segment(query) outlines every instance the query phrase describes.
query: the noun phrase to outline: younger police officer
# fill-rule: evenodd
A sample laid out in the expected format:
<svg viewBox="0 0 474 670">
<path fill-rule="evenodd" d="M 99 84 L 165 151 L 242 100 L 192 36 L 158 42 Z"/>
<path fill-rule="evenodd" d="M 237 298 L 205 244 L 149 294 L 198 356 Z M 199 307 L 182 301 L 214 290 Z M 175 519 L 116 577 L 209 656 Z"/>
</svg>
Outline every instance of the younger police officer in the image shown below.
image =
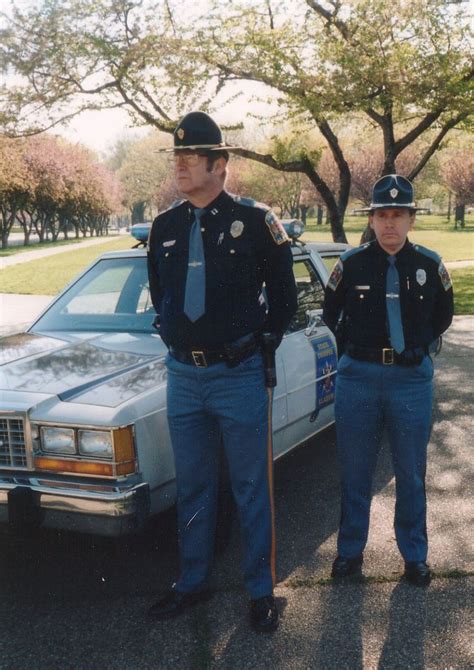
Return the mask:
<svg viewBox="0 0 474 670">
<path fill-rule="evenodd" d="M 180 576 L 173 588 L 149 610 L 151 616 L 161 619 L 177 616 L 186 608 L 209 596 L 208 588 L 214 544 L 219 451 L 221 439 L 228 463 L 231 483 L 239 513 L 245 549 L 244 568 L 245 580 L 251 599 L 251 623 L 257 631 L 274 631 L 279 619 L 273 596 L 275 577 L 275 546 L 272 492 L 271 391 L 266 388 L 259 339 L 263 331 L 272 333 L 278 345 L 296 309 L 296 289 L 292 269 L 292 253 L 284 229 L 269 209 L 250 200 L 232 196 L 224 190 L 229 146 L 223 143 L 221 131 L 214 121 L 203 112 L 192 112 L 183 118 L 174 132 L 175 177 L 179 189 L 187 198 L 159 215 L 152 224 L 148 254 L 151 297 L 159 318 L 160 335 L 170 350 L 167 359 L 168 381 L 168 420 L 175 461 L 178 492 L 178 516 L 181 565 Z"/>
<path fill-rule="evenodd" d="M 412 184 L 400 175 L 388 175 L 374 184 L 369 220 L 376 237 L 374 241 L 345 253 L 335 266 L 326 289 L 324 320 L 334 332 L 343 324 L 345 345 L 338 367 L 335 408 L 338 449 L 342 481 L 341 519 L 338 540 L 338 555 L 333 564 L 332 576 L 338 578 L 360 573 L 368 534 L 372 479 L 383 430 L 387 429 L 396 481 L 395 533 L 399 549 L 405 561 L 405 578 L 415 585 L 427 586 L 431 577 L 427 559 L 426 508 L 425 487 L 426 455 L 431 426 L 433 364 L 429 354 L 438 338 L 451 324 L 453 313 L 453 296 L 450 278 L 439 256 L 426 248 L 409 243 L 407 235 L 414 225 L 415 213 Z"/>
</svg>

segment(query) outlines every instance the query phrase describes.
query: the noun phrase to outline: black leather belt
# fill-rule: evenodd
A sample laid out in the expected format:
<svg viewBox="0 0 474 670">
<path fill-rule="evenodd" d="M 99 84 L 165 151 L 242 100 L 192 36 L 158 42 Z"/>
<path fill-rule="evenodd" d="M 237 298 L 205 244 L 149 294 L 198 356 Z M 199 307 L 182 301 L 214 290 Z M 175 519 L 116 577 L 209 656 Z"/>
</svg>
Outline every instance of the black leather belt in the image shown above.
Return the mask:
<svg viewBox="0 0 474 670">
<path fill-rule="evenodd" d="M 257 351 L 259 344 L 256 336 L 252 333 L 244 336 L 235 341 L 225 345 L 221 348 L 213 350 L 196 350 L 186 351 L 177 349 L 170 345 L 169 352 L 171 356 L 180 362 L 198 367 L 207 367 L 224 361 L 229 367 L 233 367 L 252 355 Z"/>
<path fill-rule="evenodd" d="M 358 360 L 370 362 L 374 362 L 385 365 L 415 366 L 420 364 L 427 353 L 428 355 L 428 347 L 418 347 L 410 350 L 406 350 L 399 354 L 392 348 L 369 348 L 361 347 L 348 343 L 344 351 L 351 357 Z"/>
</svg>

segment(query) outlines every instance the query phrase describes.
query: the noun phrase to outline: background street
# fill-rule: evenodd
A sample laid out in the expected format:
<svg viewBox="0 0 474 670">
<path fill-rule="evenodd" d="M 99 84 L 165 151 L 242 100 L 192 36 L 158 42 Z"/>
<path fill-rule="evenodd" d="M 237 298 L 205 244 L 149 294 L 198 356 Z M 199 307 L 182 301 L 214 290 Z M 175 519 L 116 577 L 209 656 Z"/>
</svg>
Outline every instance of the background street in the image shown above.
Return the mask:
<svg viewBox="0 0 474 670">
<path fill-rule="evenodd" d="M 259 636 L 248 629 L 246 600 L 239 563 L 240 545 L 237 524 L 233 528 L 230 546 L 216 560 L 212 600 L 195 608 L 176 621 L 156 623 L 146 619 L 146 610 L 176 576 L 178 561 L 174 511 L 161 516 L 140 536 L 125 543 L 41 530 L 26 538 L 0 534 L 0 669 L 27 668 L 257 668 L 399 668 L 456 669 L 473 667 L 474 661 L 471 644 L 473 567 L 472 426 L 473 331 L 474 317 L 456 317 L 436 364 L 436 400 L 427 479 L 430 549 L 430 562 L 437 576 L 428 590 L 417 589 L 400 581 L 402 566 L 392 528 L 394 489 L 389 453 L 383 449 L 378 464 L 370 534 L 364 565 L 366 580 L 363 584 L 334 585 L 329 578 L 339 516 L 339 499 L 334 428 L 315 438 L 276 464 L 276 502 L 279 582 L 276 592 L 282 615 L 280 628 L 273 636 Z"/>
</svg>

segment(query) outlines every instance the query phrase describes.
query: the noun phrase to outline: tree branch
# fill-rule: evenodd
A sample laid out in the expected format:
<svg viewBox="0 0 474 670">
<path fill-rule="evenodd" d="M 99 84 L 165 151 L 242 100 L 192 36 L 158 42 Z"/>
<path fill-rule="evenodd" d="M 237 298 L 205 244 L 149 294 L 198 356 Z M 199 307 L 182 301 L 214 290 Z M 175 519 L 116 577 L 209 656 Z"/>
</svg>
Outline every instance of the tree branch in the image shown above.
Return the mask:
<svg viewBox="0 0 474 670">
<path fill-rule="evenodd" d="M 448 121 L 442 128 L 425 153 L 418 163 L 413 169 L 407 177 L 412 181 L 421 171 L 435 152 L 439 148 L 442 141 L 448 132 L 460 122 L 469 116 L 469 112 L 462 112 Z"/>
</svg>

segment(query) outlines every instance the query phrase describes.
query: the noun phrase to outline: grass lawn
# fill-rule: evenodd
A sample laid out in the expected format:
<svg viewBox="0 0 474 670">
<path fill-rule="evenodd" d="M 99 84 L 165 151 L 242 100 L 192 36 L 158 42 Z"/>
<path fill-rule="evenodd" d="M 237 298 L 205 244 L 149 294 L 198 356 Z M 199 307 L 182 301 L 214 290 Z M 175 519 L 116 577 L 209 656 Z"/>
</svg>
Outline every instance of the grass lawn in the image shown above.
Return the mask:
<svg viewBox="0 0 474 670">
<path fill-rule="evenodd" d="M 453 284 L 454 293 L 455 315 L 470 315 L 474 314 L 474 293 L 473 289 L 474 277 L 474 267 L 452 270 L 450 273 Z"/>
<path fill-rule="evenodd" d="M 70 251 L 10 266 L 3 269 L 0 275 L 0 293 L 14 293 L 38 295 L 55 295 L 82 270 L 96 258 L 104 252 L 129 249 L 133 246 L 134 241 L 132 237 L 123 235 L 111 238 L 101 244 L 81 249 L 75 248 Z"/>
</svg>

